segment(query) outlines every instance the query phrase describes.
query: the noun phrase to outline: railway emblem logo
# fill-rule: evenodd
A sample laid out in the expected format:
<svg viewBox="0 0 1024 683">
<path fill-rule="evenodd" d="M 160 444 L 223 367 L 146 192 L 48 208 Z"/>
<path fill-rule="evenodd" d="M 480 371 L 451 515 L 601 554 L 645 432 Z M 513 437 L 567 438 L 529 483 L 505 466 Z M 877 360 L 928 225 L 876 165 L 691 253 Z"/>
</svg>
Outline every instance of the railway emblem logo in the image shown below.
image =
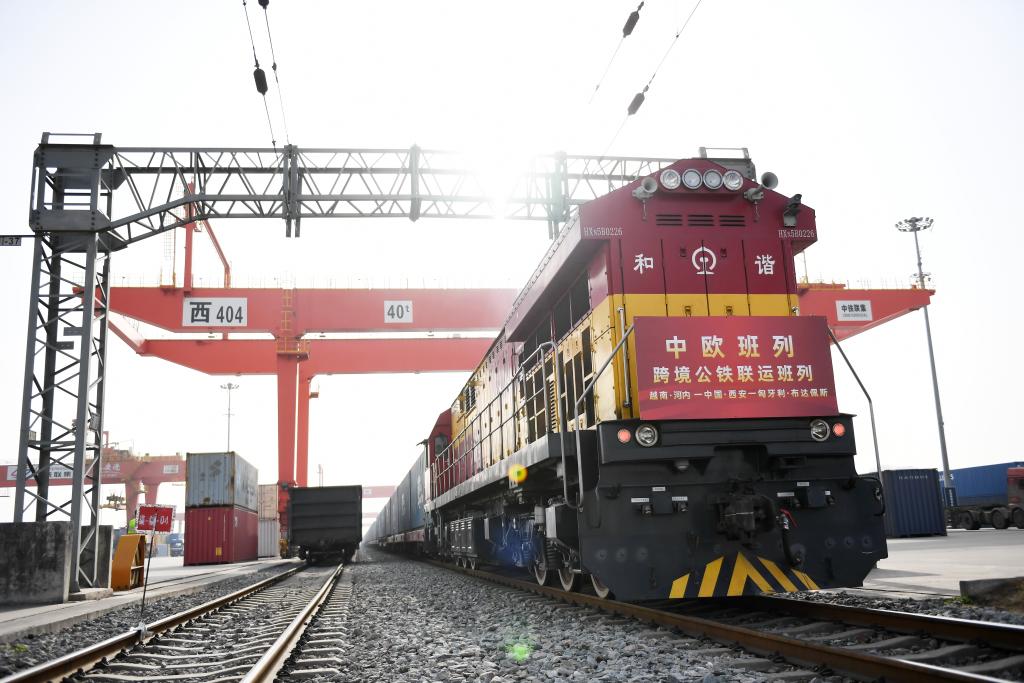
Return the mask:
<svg viewBox="0 0 1024 683">
<path fill-rule="evenodd" d="M 703 246 L 694 250 L 691 261 L 693 265 L 697 270 L 697 275 L 713 275 L 715 267 L 717 266 L 717 259 L 713 251 Z"/>
</svg>

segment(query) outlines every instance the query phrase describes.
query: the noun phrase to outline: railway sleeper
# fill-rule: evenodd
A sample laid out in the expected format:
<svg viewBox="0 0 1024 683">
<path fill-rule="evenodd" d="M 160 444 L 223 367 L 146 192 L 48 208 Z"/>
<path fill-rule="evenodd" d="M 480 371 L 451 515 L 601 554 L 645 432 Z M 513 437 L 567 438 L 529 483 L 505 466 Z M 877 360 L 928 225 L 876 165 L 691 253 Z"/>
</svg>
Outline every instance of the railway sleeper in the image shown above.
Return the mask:
<svg viewBox="0 0 1024 683">
<path fill-rule="evenodd" d="M 860 642 L 864 642 L 878 633 L 874 629 L 866 628 L 855 628 L 839 632 L 812 636 L 804 639 L 811 642 L 827 642 L 840 640 L 844 640 Z"/>
<path fill-rule="evenodd" d="M 288 678 L 306 679 L 313 678 L 332 678 L 341 674 L 340 670 L 331 668 L 325 669 L 302 669 L 289 671 Z"/>
<path fill-rule="evenodd" d="M 969 673 L 982 674 L 987 674 L 1001 672 L 1024 667 L 1024 655 L 1015 655 L 990 661 L 958 667 L 959 670 Z"/>
<path fill-rule="evenodd" d="M 861 651 L 883 650 L 890 649 L 912 647 L 927 647 L 929 642 L 928 639 L 913 635 L 906 635 L 902 636 L 897 636 L 878 641 L 863 643 L 847 647 L 848 650 Z"/>
<path fill-rule="evenodd" d="M 716 667 L 719 666 L 725 668 L 750 670 L 753 671 L 764 671 L 771 668 L 779 666 L 779 664 L 771 660 L 759 657 L 749 657 L 745 658 L 723 659 L 716 662 Z"/>
<path fill-rule="evenodd" d="M 905 661 L 909 661 L 927 663 L 935 662 L 959 656 L 971 657 L 986 652 L 986 648 L 970 644 L 953 644 L 928 651 L 920 652 L 904 655 L 900 655 L 898 658 Z"/>
</svg>

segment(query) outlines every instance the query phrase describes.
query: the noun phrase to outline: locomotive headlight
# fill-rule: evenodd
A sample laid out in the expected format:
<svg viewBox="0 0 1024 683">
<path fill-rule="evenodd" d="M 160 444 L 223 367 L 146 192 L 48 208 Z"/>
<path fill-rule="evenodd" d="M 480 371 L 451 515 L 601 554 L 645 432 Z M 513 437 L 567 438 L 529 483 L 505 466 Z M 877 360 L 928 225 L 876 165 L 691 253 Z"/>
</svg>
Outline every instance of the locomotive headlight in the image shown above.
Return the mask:
<svg viewBox="0 0 1024 683">
<path fill-rule="evenodd" d="M 704 172 L 703 177 L 703 182 L 706 187 L 711 190 L 717 190 L 722 186 L 723 180 L 722 174 L 716 170 L 711 169 Z"/>
<path fill-rule="evenodd" d="M 647 424 L 642 424 L 636 429 L 635 436 L 636 440 L 641 446 L 648 447 L 654 446 L 658 440 L 658 431 L 653 425 Z"/>
<path fill-rule="evenodd" d="M 695 190 L 701 187 L 702 181 L 702 177 L 699 171 L 695 169 L 685 169 L 682 175 L 682 182 L 685 187 L 691 190 Z"/>
<path fill-rule="evenodd" d="M 680 186 L 681 180 L 680 174 L 674 169 L 665 169 L 660 176 L 660 180 L 663 187 L 669 190 L 675 190 Z"/>
<path fill-rule="evenodd" d="M 819 419 L 814 419 L 810 425 L 810 433 L 813 440 L 821 442 L 825 441 L 830 436 L 830 427 L 826 421 Z"/>
<path fill-rule="evenodd" d="M 728 170 L 723 176 L 723 183 L 726 188 L 731 191 L 739 190 L 742 186 L 743 182 L 743 177 L 737 170 Z"/>
</svg>

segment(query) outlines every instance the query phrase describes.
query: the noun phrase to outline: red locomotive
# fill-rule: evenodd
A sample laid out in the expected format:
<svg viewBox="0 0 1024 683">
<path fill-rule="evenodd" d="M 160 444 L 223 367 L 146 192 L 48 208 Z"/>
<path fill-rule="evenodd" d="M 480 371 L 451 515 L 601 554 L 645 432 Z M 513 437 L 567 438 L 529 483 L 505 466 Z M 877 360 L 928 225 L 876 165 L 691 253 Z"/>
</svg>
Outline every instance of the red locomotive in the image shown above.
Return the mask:
<svg viewBox="0 0 1024 683">
<path fill-rule="evenodd" d="M 825 319 L 799 316 L 794 257 L 817 240 L 814 211 L 800 200 L 777 194 L 772 173 L 758 181 L 750 158 L 714 159 L 684 159 L 584 205 L 562 231 L 518 297 L 502 331 L 451 407 L 442 413 L 426 441 L 423 454 L 368 535 L 379 545 L 412 545 L 463 564 L 496 563 L 525 567 L 542 583 L 558 580 L 569 591 L 585 576 L 598 594 L 627 600 L 716 596 L 858 585 L 886 551 L 881 487 L 876 479 L 857 476 L 852 416 L 838 412 Z"/>
</svg>

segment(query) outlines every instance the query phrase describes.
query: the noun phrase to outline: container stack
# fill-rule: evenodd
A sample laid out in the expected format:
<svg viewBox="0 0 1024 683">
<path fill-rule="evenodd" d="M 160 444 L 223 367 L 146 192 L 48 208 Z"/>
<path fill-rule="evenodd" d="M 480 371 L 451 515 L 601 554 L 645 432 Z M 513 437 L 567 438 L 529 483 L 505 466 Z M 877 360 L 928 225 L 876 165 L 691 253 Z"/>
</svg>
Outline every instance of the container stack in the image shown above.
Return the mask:
<svg viewBox="0 0 1024 683">
<path fill-rule="evenodd" d="M 278 485 L 273 483 L 268 485 L 260 485 L 258 491 L 259 532 L 258 553 L 260 557 L 271 557 L 280 555 L 280 526 L 278 504 Z"/>
<path fill-rule="evenodd" d="M 258 542 L 257 493 L 257 469 L 233 452 L 223 453 L 187 453 L 187 461 L 184 565 L 196 565 L 239 562 L 257 559 Z"/>
<path fill-rule="evenodd" d="M 946 536 L 945 512 L 940 487 L 940 474 L 934 469 L 883 470 L 881 479 L 886 509 L 884 519 L 884 527 L 887 538 L 927 536 Z M 864 476 L 876 477 L 876 472 Z"/>
<path fill-rule="evenodd" d="M 961 506 L 976 506 L 1007 505 L 1007 471 L 1011 468 L 1024 467 L 1024 461 L 1011 461 L 1009 462 L 963 468 L 951 470 L 953 485 L 956 491 L 957 504 Z"/>
</svg>

